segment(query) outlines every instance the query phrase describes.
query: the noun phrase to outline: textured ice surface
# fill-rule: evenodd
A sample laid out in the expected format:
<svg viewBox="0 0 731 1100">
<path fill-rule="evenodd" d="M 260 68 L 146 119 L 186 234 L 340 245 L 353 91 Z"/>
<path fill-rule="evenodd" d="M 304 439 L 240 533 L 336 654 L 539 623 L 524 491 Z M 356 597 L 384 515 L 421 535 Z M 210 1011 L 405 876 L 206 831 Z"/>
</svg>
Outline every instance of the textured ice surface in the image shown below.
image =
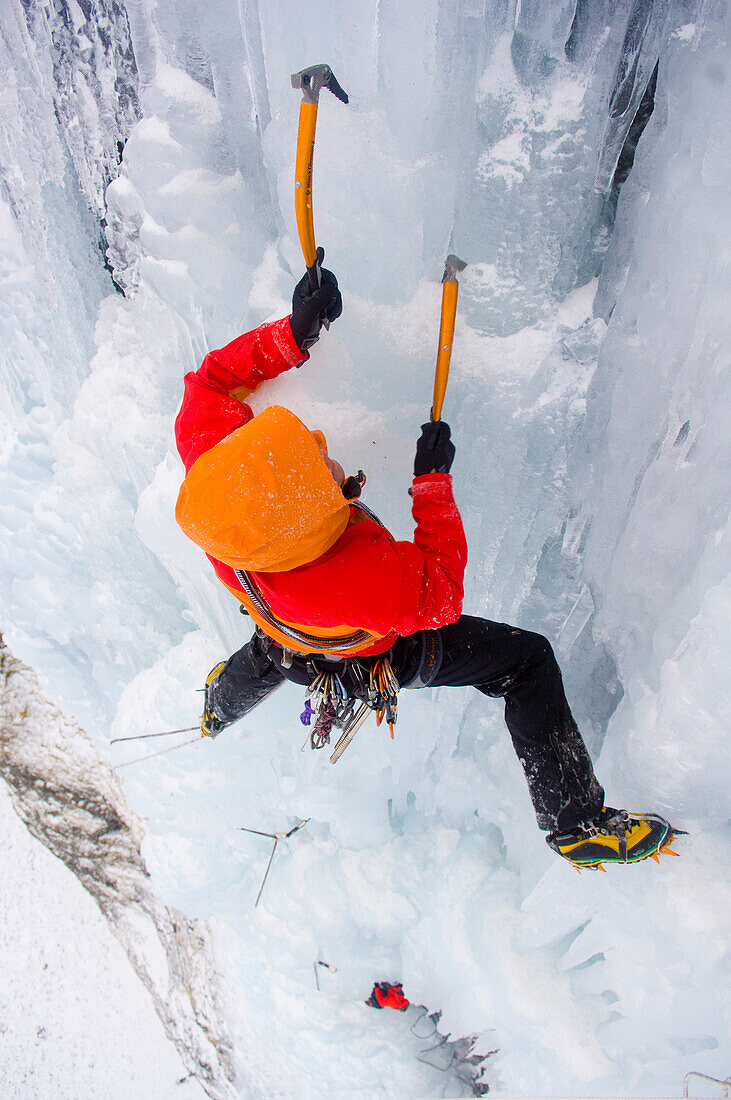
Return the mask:
<svg viewBox="0 0 731 1100">
<path fill-rule="evenodd" d="M 446 412 L 458 447 L 453 473 L 470 545 L 465 609 L 546 632 L 556 645 L 573 705 L 612 803 L 658 810 L 692 831 L 680 859 L 581 877 L 545 849 L 496 702 L 449 690 L 403 697 L 396 741 L 365 728 L 336 767 L 300 748 L 301 693 L 289 686 L 213 744 L 202 742 L 121 770 L 132 806 L 148 820 L 144 855 L 167 902 L 213 921 L 226 961 L 241 1080 L 265 1096 L 276 1066 L 279 1095 L 453 1095 L 455 1081 L 418 1061 L 396 1018 L 364 1008 L 374 978 L 402 979 L 412 1000 L 443 1011 L 442 1028 L 500 1050 L 487 1072 L 497 1094 L 677 1095 L 686 1070 L 729 1073 L 721 946 L 729 904 L 723 847 L 728 816 L 728 290 L 729 73 L 726 4 L 697 0 L 446 3 L 257 3 L 129 0 L 113 36 L 131 35 L 135 66 L 124 69 L 133 113 L 104 114 L 121 55 L 93 46 L 108 9 L 57 5 L 48 25 L 13 0 L 0 13 L 6 71 L 1 106 L 0 260 L 2 624 L 18 653 L 36 666 L 53 693 L 98 738 L 189 725 L 199 713 L 197 689 L 209 667 L 246 638 L 246 625 L 200 553 L 176 530 L 172 509 L 181 475 L 170 432 L 185 370 L 243 329 L 285 313 L 301 264 L 291 195 L 298 102 L 288 74 L 327 59 L 352 98 L 348 107 L 322 94 L 315 161 L 315 231 L 344 287 L 345 312 L 306 365 L 255 396 L 256 409 L 276 400 L 327 432 L 331 452 L 368 471 L 368 501 L 400 538 L 410 534 L 408 485 L 414 442 L 430 403 L 443 256 L 450 247 L 471 264 L 464 276 Z M 659 57 L 656 103 L 612 222 L 607 201 L 620 150 Z M 279 848 L 259 909 L 252 908 L 270 849 L 238 828 L 286 829 L 302 816 L 311 823 Z M 123 299 L 101 263 L 98 170 L 119 175 L 106 190 L 107 257 Z M 314 989 L 313 959 L 337 965 Z M 111 748 L 120 764 L 147 750 Z M 126 141 L 118 170 L 104 152 Z"/>
</svg>

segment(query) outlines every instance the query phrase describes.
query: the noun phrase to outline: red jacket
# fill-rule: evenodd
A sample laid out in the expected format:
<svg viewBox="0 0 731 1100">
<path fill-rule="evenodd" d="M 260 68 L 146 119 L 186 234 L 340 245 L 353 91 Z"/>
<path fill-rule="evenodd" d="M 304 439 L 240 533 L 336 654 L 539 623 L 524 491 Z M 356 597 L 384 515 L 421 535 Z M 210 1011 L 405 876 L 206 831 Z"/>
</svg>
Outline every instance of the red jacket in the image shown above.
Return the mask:
<svg viewBox="0 0 731 1100">
<path fill-rule="evenodd" d="M 436 473 L 414 478 L 412 511 L 416 526 L 413 542 L 398 541 L 371 519 L 351 523 L 335 544 L 318 559 L 286 572 L 251 573 L 274 613 L 283 620 L 313 627 L 335 627 L 344 623 L 384 635 L 383 640 L 361 652 L 372 654 L 388 651 L 396 637 L 452 623 L 461 615 L 467 549 L 461 519 L 453 498 L 451 475 Z M 308 359 L 293 340 L 288 317 L 242 335 L 223 348 L 207 355 L 198 371 L 186 374 L 184 398 L 175 423 L 176 442 L 187 472 L 197 458 L 254 416 L 244 399 L 263 382 Z M 220 580 L 235 594 L 243 590 L 232 567 L 208 555 Z M 354 506 L 353 519 L 362 517 Z"/>
</svg>

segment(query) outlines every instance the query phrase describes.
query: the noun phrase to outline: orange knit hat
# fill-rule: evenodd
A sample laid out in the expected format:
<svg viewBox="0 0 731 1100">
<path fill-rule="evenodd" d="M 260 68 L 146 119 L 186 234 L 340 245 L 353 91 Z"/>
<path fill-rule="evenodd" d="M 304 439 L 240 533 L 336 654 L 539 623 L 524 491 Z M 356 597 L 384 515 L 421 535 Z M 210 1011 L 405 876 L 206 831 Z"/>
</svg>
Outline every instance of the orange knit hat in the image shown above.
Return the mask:
<svg viewBox="0 0 731 1100">
<path fill-rule="evenodd" d="M 334 544 L 348 525 L 350 509 L 324 461 L 319 445 L 326 443 L 321 432 L 312 433 L 293 413 L 283 407 L 271 406 L 199 457 L 191 467 L 181 487 L 176 506 L 176 519 L 183 532 L 207 553 L 237 569 L 276 572 L 289 570 L 316 559 Z"/>
</svg>

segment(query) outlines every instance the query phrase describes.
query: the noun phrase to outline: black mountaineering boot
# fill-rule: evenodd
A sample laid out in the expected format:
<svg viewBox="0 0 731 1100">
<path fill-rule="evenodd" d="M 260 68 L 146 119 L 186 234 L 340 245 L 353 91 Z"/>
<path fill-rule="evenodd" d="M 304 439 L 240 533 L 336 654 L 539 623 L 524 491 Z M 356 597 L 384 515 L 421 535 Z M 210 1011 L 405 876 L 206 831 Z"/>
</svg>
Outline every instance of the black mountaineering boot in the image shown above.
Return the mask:
<svg viewBox="0 0 731 1100">
<path fill-rule="evenodd" d="M 202 736 L 214 738 L 229 724 L 216 716 L 213 705 L 212 696 L 215 682 L 227 662 L 221 661 L 210 671 L 206 679 L 203 712 L 201 718 L 200 727 Z"/>
<path fill-rule="evenodd" d="M 546 839 L 549 846 L 579 869 L 586 867 L 603 869 L 602 863 L 635 863 L 650 856 L 659 862 L 658 854 L 675 854 L 669 846 L 675 832 L 666 820 L 655 814 L 631 814 L 627 811 L 605 807 L 595 823 L 581 826 L 572 832 L 564 834 L 551 834 Z"/>
</svg>

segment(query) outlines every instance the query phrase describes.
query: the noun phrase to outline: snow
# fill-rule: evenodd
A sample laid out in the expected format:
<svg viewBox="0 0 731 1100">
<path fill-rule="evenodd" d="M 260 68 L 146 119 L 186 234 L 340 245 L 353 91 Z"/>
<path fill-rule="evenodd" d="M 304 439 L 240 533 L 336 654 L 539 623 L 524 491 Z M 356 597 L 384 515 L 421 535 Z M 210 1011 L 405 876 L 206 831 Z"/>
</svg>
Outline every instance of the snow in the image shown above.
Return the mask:
<svg viewBox="0 0 731 1100">
<path fill-rule="evenodd" d="M 62 862 L 74 878 L 73 887 L 57 872 L 39 885 L 31 875 L 30 889 L 39 897 L 57 898 L 60 881 L 64 899 L 47 912 L 50 923 L 58 909 L 60 933 L 64 932 L 65 897 L 73 901 L 83 886 L 90 896 L 75 906 L 79 916 L 79 932 L 73 935 L 77 955 L 85 950 L 85 932 L 91 921 L 90 940 L 98 926 L 88 914 L 92 897 L 109 923 L 103 927 L 107 936 L 110 930 L 127 952 L 128 960 L 148 992 L 167 1036 L 173 1040 L 189 1073 L 199 1078 L 204 1087 L 223 1098 L 233 1095 L 229 1085 L 233 1075 L 229 1042 L 219 1006 L 220 992 L 208 927 L 161 903 L 154 891 L 140 854 L 143 825 L 126 804 L 119 780 L 110 766 L 101 759 L 87 733 L 63 715 L 44 694 L 35 675 L 4 646 L 0 648 L 0 768 L 14 808 L 32 835 Z M 27 896 L 22 890 L 9 894 L 8 907 L 27 905 Z M 34 1052 L 16 1047 L 17 1063 L 32 1063 Z M 151 1046 L 166 1046 L 158 1030 L 151 1032 Z M 170 1049 L 160 1050 L 163 1065 L 170 1065 Z M 89 995 L 99 997 L 103 990 L 87 983 Z M 138 1001 L 141 991 L 136 982 L 130 985 Z M 19 981 L 23 984 L 26 972 L 21 964 Z M 122 987 L 130 987 L 128 968 Z M 75 955 L 69 951 L 68 959 L 75 965 Z"/>
<path fill-rule="evenodd" d="M 723 944 L 728 922 L 729 650 L 728 189 L 731 167 L 727 10 L 711 3 L 430 3 L 268 4 L 133 1 L 94 8 L 115 49 L 98 47 L 99 31 L 75 3 L 67 22 L 10 0 L 0 14 L 7 77 L 0 102 L 0 346 L 2 627 L 10 643 L 118 770 L 131 808 L 145 819 L 144 856 L 160 901 L 212 924 L 242 1096 L 459 1096 L 454 1075 L 424 1064 L 406 1018 L 363 1006 L 375 979 L 402 980 L 412 1002 L 442 1011 L 441 1032 L 477 1036 L 494 1095 L 677 1096 L 690 1069 L 722 1078 L 730 1072 Z M 470 546 L 465 610 L 545 632 L 555 643 L 572 703 L 611 804 L 661 812 L 690 833 L 675 844 L 682 858 L 579 875 L 545 847 L 497 705 L 476 693 L 448 690 L 403 694 L 396 738 L 366 725 L 336 766 L 302 746 L 302 692 L 288 684 L 217 741 L 182 745 L 194 735 L 108 746 L 110 738 L 195 724 L 206 671 L 247 639 L 249 629 L 202 555 L 177 529 L 172 510 L 182 474 L 171 434 L 185 371 L 244 329 L 285 314 L 302 267 L 291 200 L 298 101 L 288 74 L 325 57 L 352 98 L 347 107 L 322 93 L 315 160 L 315 230 L 344 289 L 344 314 L 314 349 L 311 362 L 254 395 L 254 411 L 278 402 L 326 433 L 331 454 L 368 473 L 367 500 L 399 538 L 411 534 L 408 487 L 415 440 L 430 404 L 444 254 L 466 259 L 445 412 L 458 448 L 453 473 Z M 169 1044 L 150 1025 L 140 1067 L 124 1066 L 142 1008 L 120 1020 L 86 1084 L 73 1078 L 69 1052 L 107 1027 L 109 984 L 127 980 L 125 1002 L 149 996 L 105 945 L 103 925 L 78 887 L 79 918 L 56 930 L 28 895 L 55 897 L 70 876 L 9 817 L 8 832 L 34 873 L 3 870 L 3 916 L 22 906 L 11 989 L 29 1009 L 15 1031 L 21 1073 L 42 1074 L 45 1091 L 92 1094 L 104 1070 L 143 1094 L 166 1096 Z M 35 931 L 57 975 L 79 974 L 83 944 L 100 965 L 83 978 L 95 1020 L 68 1019 L 38 1056 L 41 994 L 28 986 L 33 961 L 21 924 Z M 611 224 L 603 202 L 625 137 L 658 55 L 657 101 Z M 278 847 L 259 907 L 253 909 L 272 843 L 239 830 L 287 831 L 302 817 L 309 823 Z M 102 265 L 100 209 L 117 287 Z M 315 959 L 337 966 L 314 986 Z"/>
<path fill-rule="evenodd" d="M 0 788 L 3 845 L 2 888 L 3 935 L 0 956 L 3 978 L 0 1000 L 0 1060 L 4 1098 L 20 1100 L 51 1095 L 61 1100 L 103 1095 L 113 1100 L 128 1100 L 133 1096 L 154 1096 L 162 1100 L 205 1095 L 193 1077 L 178 1085 L 188 1074 L 173 1045 L 168 1042 L 148 994 L 94 903 L 72 873 L 28 833 L 13 810 L 5 787 Z"/>
<path fill-rule="evenodd" d="M 0 996 L 0 1057 L 4 1098 L 18 1100 L 51 1095 L 63 1100 L 100 1095 L 116 1100 L 145 1095 L 167 1100 L 205 1096 L 195 1079 L 190 1077 L 173 1045 L 167 1040 L 151 999 L 105 920 L 74 874 L 28 833 L 14 811 L 4 785 L 0 789 L 0 811 L 3 839 L 3 933 L 0 954 L 3 981 Z"/>
</svg>

